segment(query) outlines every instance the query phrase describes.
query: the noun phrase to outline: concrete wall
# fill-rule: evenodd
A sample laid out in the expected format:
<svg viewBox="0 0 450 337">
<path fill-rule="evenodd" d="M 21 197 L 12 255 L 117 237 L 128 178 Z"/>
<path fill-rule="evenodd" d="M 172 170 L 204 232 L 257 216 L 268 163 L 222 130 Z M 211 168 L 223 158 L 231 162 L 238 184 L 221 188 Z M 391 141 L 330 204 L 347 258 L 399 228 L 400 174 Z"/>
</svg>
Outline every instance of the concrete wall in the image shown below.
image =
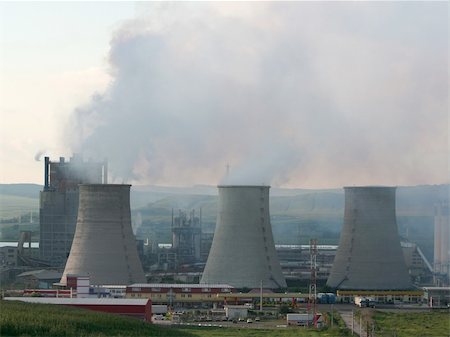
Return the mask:
<svg viewBox="0 0 450 337">
<path fill-rule="evenodd" d="M 65 283 L 67 274 L 89 275 L 91 284 L 98 285 L 104 284 L 113 285 L 124 285 L 146 281 L 137 251 L 135 238 L 131 227 L 130 204 L 130 185 L 98 185 L 79 185 L 80 193 L 77 225 L 73 243 L 61 282 Z"/>
<path fill-rule="evenodd" d="M 274 243 L 269 212 L 269 186 L 219 186 L 219 198 L 217 223 L 212 245 L 200 284 L 201 283 L 226 283 L 238 288 L 246 287 L 251 288 L 259 288 L 262 280 L 264 288 L 273 288 L 286 287 L 286 283 L 282 274 Z"/>
<path fill-rule="evenodd" d="M 360 290 L 364 289 L 371 290 L 387 290 L 410 289 L 411 285 L 401 247 L 396 220 L 395 201 L 395 187 L 345 187 L 345 199 L 344 222 L 341 233 L 340 242 L 327 284 L 331 288 Z"/>
</svg>

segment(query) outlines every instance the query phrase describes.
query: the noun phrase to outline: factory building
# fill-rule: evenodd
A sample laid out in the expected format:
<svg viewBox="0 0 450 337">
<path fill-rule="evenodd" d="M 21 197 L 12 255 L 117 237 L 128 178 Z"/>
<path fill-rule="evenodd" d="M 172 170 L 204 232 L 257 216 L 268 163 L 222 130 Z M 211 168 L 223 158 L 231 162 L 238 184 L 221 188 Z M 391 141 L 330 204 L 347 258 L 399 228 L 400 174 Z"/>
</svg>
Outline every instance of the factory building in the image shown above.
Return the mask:
<svg viewBox="0 0 450 337">
<path fill-rule="evenodd" d="M 287 282 L 292 281 L 297 281 L 301 280 L 305 281 L 309 281 L 311 277 L 311 251 L 309 245 L 276 245 L 276 250 L 278 258 L 279 259 L 283 274 Z M 329 275 L 335 257 L 337 246 L 335 245 L 318 245 L 317 250 L 316 263 L 317 267 L 316 272 L 316 276 L 317 280 L 326 281 Z"/>
<path fill-rule="evenodd" d="M 345 198 L 344 221 L 341 233 L 339 245 L 327 283 L 328 286 L 342 290 L 404 290 L 413 288 L 410 280 L 401 247 L 396 220 L 395 187 L 345 187 Z"/>
<path fill-rule="evenodd" d="M 159 304 L 167 304 L 171 306 L 183 307 L 187 307 L 204 304 L 210 304 L 224 301 L 224 296 L 229 296 L 236 291 L 235 288 L 227 284 L 169 284 L 165 283 L 141 284 L 138 283 L 127 286 L 126 291 L 126 298 L 148 298 L 152 300 L 152 303 Z"/>
<path fill-rule="evenodd" d="M 237 288 L 259 288 L 261 284 L 265 288 L 285 288 L 286 284 L 275 249 L 270 219 L 269 206 L 269 186 L 219 186 L 218 210 L 217 223 L 211 248 L 205 268 L 200 283 L 226 283 Z"/>
<path fill-rule="evenodd" d="M 133 283 L 146 281 L 137 250 L 135 237 L 132 231 L 130 209 L 130 185 L 100 184 L 84 184 L 79 186 L 79 198 L 78 217 L 74 239 L 68 260 L 61 281 L 62 285 L 67 283 L 67 275 L 82 275 L 89 276 L 92 284 L 97 285 L 125 285 Z"/>
<path fill-rule="evenodd" d="M 201 256 L 201 210 L 198 217 L 195 214 L 195 210 L 193 210 L 188 214 L 180 209 L 177 216 L 175 217 L 172 210 L 172 249 L 176 256 L 176 263 L 177 267 L 182 264 L 190 264 L 198 262 Z"/>
<path fill-rule="evenodd" d="M 403 242 L 402 240 L 401 245 L 409 275 L 413 283 L 419 285 L 432 284 L 433 280 L 433 268 L 431 264 L 426 257 L 418 245 L 412 242 Z"/>
<path fill-rule="evenodd" d="M 53 266 L 64 266 L 70 251 L 75 230 L 78 210 L 79 194 L 78 185 L 84 183 L 94 183 L 98 184 L 107 183 L 107 161 L 101 162 L 84 161 L 79 155 L 74 155 L 67 163 L 64 157 L 60 158 L 59 162 L 50 161 L 49 157 L 45 157 L 44 170 L 44 187 L 40 194 L 40 258 Z"/>
<path fill-rule="evenodd" d="M 450 232 L 449 211 L 449 207 L 447 203 L 440 203 L 435 205 L 434 226 L 434 262 L 435 284 L 439 286 L 446 286 L 450 285 Z"/>
</svg>

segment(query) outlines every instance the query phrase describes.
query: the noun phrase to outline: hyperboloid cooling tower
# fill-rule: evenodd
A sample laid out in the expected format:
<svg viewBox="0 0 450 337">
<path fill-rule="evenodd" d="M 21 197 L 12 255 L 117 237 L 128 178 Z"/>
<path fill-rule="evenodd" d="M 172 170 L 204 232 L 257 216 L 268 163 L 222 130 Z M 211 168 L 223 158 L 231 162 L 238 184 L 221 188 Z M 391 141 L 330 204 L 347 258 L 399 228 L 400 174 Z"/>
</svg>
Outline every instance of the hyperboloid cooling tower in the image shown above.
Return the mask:
<svg viewBox="0 0 450 337">
<path fill-rule="evenodd" d="M 238 288 L 259 288 L 261 284 L 265 288 L 273 288 L 286 287 L 286 282 L 282 274 L 274 243 L 270 220 L 269 207 L 269 186 L 219 186 L 219 194 L 217 223 L 211 248 L 202 278 L 200 283 L 215 283 L 228 284 Z"/>
<path fill-rule="evenodd" d="M 395 201 L 395 187 L 345 187 L 345 201 L 344 222 L 341 233 L 339 245 L 327 284 L 331 288 L 356 290 L 391 290 L 410 289 L 411 285 L 400 243 L 396 220 Z"/>
<path fill-rule="evenodd" d="M 69 257 L 61 281 L 65 285 L 67 274 L 90 275 L 90 284 L 99 285 L 126 285 L 134 283 L 145 283 L 146 281 L 140 260 L 138 256 L 135 237 L 132 231 L 130 211 L 130 185 L 100 184 L 88 184 L 79 186 L 79 202 L 78 215 L 75 233 Z"/>
</svg>

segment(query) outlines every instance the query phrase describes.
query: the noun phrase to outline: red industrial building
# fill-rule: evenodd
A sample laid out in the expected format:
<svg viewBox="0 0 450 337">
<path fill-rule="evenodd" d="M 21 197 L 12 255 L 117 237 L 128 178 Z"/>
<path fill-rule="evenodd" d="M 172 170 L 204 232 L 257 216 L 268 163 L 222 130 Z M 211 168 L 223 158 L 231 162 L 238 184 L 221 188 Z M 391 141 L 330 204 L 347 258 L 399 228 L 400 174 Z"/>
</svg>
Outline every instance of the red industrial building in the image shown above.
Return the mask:
<svg viewBox="0 0 450 337">
<path fill-rule="evenodd" d="M 134 317 L 136 318 L 143 319 L 146 321 L 151 322 L 152 312 L 152 302 L 148 299 L 125 299 L 103 298 L 65 298 L 43 297 L 5 297 L 4 300 L 20 301 L 30 303 L 36 303 L 62 305 L 76 307 L 96 311 L 116 314 Z"/>
</svg>

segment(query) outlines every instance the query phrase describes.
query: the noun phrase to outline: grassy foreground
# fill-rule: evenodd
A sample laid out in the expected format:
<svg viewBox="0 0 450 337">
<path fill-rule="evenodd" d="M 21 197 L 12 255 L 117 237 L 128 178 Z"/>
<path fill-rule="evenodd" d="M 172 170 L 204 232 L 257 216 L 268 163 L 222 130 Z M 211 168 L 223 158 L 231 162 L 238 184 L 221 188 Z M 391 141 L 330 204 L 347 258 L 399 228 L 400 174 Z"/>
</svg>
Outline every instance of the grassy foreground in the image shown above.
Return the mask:
<svg viewBox="0 0 450 337">
<path fill-rule="evenodd" d="M 56 305 L 40 304 L 5 301 L 0 301 L 0 336 L 43 336 L 47 337 L 66 336 L 181 336 L 192 336 L 191 334 L 162 328 L 131 318 L 101 313 L 75 308 Z"/>
<path fill-rule="evenodd" d="M 271 337 L 326 337 L 349 336 L 349 332 L 342 328 L 328 329 L 317 331 L 301 328 L 267 329 L 231 328 L 187 327 L 163 327 L 150 324 L 131 318 L 68 307 L 53 305 L 24 303 L 20 302 L 0 301 L 0 336 L 40 336 L 51 337 L 74 336 L 138 336 L 211 337 L 227 336 L 248 337 L 266 336 Z"/>
<path fill-rule="evenodd" d="M 383 337 L 391 336 L 402 337 L 445 337 L 450 336 L 450 314 L 448 311 L 434 312 L 425 312 L 391 313 L 376 311 L 373 317 L 376 325 L 376 337 Z"/>
</svg>

